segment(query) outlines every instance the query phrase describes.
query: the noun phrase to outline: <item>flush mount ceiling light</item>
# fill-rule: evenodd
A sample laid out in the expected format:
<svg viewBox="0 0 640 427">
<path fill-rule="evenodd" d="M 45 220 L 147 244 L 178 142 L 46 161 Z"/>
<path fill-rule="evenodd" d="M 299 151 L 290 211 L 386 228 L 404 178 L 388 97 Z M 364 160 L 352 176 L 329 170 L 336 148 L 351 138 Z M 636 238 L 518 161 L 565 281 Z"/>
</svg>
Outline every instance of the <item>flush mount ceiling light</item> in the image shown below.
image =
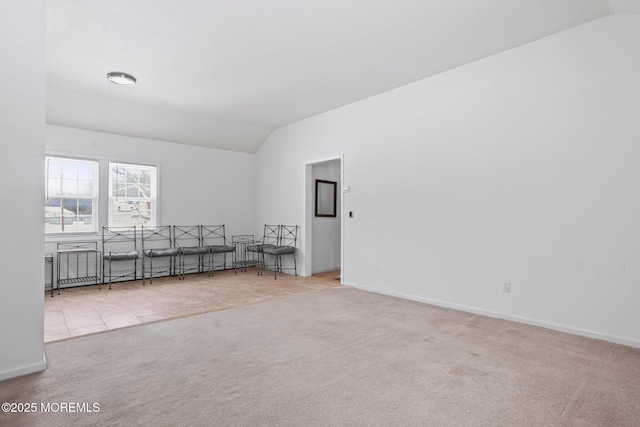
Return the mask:
<svg viewBox="0 0 640 427">
<path fill-rule="evenodd" d="M 115 84 L 122 85 L 134 85 L 136 82 L 136 78 L 126 73 L 120 72 L 108 72 L 107 75 L 108 80 Z"/>
</svg>

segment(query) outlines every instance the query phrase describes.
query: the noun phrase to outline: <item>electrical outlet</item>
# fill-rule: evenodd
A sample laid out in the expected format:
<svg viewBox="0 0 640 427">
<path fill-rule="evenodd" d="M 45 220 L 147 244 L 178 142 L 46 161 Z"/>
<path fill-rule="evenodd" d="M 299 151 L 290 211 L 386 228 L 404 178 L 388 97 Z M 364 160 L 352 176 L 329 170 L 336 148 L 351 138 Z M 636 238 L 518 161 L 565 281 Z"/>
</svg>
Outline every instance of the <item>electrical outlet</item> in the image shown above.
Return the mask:
<svg viewBox="0 0 640 427">
<path fill-rule="evenodd" d="M 503 286 L 503 292 L 509 293 L 511 290 L 511 283 L 509 282 L 505 282 Z"/>
</svg>

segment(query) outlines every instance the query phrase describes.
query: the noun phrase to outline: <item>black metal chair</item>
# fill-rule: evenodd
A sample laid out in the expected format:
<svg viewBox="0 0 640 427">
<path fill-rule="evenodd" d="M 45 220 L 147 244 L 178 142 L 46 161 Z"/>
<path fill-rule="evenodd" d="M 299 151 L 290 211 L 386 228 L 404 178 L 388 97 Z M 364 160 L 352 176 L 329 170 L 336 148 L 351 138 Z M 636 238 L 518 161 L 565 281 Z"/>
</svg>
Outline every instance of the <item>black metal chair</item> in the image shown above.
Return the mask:
<svg viewBox="0 0 640 427">
<path fill-rule="evenodd" d="M 257 274 L 262 276 L 262 270 L 265 266 L 264 249 L 269 247 L 273 247 L 278 244 L 280 233 L 280 225 L 274 225 L 264 224 L 264 232 L 262 238 L 247 246 L 246 250 L 254 255 L 254 263 L 257 267 Z"/>
<path fill-rule="evenodd" d="M 196 225 L 197 226 L 173 226 L 173 235 L 174 247 L 179 251 L 180 259 L 180 278 L 184 279 L 185 273 L 190 271 L 203 272 L 204 258 L 209 252 L 209 249 L 201 246 L 200 230 L 200 226 Z M 185 259 L 190 256 L 197 256 L 197 264 L 187 265 Z"/>
<path fill-rule="evenodd" d="M 102 284 L 106 284 L 105 264 L 108 264 L 108 278 L 109 288 L 110 290 L 113 277 L 112 274 L 112 262 L 133 261 L 134 267 L 132 272 L 120 274 L 114 277 L 117 279 L 124 278 L 131 278 L 137 281 L 137 261 L 139 257 L 139 253 L 137 249 L 137 226 L 129 227 L 102 227 Z"/>
<path fill-rule="evenodd" d="M 225 229 L 225 225 L 221 225 L 205 226 L 200 226 L 201 235 L 201 245 L 209 250 L 209 275 L 213 275 L 217 267 L 221 267 L 222 271 L 226 268 L 227 262 L 227 253 L 235 253 L 235 245 L 229 244 L 226 238 Z M 215 254 L 223 254 L 223 259 L 221 264 L 215 264 Z"/>
<path fill-rule="evenodd" d="M 283 273 L 285 269 L 293 269 L 297 277 L 296 249 L 298 229 L 298 225 L 294 226 L 280 225 L 279 230 L 279 236 L 277 245 L 273 246 L 268 246 L 263 248 L 263 255 L 271 255 L 273 258 L 274 279 L 277 278 L 277 272 Z M 294 267 L 285 267 L 282 261 L 282 257 L 288 255 L 293 255 Z"/>
<path fill-rule="evenodd" d="M 148 273 L 150 279 L 150 283 L 152 284 L 154 273 L 153 260 L 156 258 L 168 258 L 168 265 L 157 266 L 156 271 L 157 274 L 167 273 L 171 275 L 175 273 L 175 266 L 176 258 L 180 256 L 179 250 L 174 247 L 172 236 L 172 230 L 171 226 L 151 227 L 141 226 L 142 242 L 143 264 L 142 272 L 144 285 Z M 149 258 L 149 268 L 147 271 L 145 259 Z"/>
</svg>

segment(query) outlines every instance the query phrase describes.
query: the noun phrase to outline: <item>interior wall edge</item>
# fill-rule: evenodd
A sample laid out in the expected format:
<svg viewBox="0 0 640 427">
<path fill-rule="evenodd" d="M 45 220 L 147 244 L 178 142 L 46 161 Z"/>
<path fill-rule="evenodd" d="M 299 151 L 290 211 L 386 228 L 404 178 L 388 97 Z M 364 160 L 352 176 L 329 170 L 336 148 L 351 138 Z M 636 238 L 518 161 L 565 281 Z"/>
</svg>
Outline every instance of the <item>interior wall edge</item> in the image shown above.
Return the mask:
<svg viewBox="0 0 640 427">
<path fill-rule="evenodd" d="M 0 381 L 8 379 L 42 371 L 43 371 L 47 368 L 46 358 L 43 354 L 43 360 L 36 363 L 22 366 L 17 368 L 6 370 L 0 373 Z"/>
</svg>

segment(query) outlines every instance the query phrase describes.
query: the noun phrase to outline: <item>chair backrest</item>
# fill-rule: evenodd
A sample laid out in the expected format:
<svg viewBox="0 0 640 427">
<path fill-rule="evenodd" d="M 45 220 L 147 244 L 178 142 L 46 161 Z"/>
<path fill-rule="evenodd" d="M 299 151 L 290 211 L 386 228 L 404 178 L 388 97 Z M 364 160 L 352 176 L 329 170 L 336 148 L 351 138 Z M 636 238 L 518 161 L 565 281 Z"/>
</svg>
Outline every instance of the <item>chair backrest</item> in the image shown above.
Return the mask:
<svg viewBox="0 0 640 427">
<path fill-rule="evenodd" d="M 262 240 L 262 243 L 266 245 L 278 245 L 280 240 L 280 225 L 273 225 L 265 224 L 264 228 L 264 232 Z"/>
<path fill-rule="evenodd" d="M 137 226 L 129 226 L 127 227 L 102 227 L 102 250 L 103 254 L 111 252 L 122 252 L 137 251 Z"/>
<path fill-rule="evenodd" d="M 201 225 L 200 227 L 201 233 L 200 237 L 202 246 L 221 246 L 227 244 L 225 232 L 225 225 L 208 225 L 210 226 Z"/>
<path fill-rule="evenodd" d="M 296 225 L 292 226 L 284 225 L 280 226 L 279 246 L 288 246 L 295 247 L 297 242 L 298 226 Z"/>
<path fill-rule="evenodd" d="M 173 226 L 173 230 L 174 248 L 198 247 L 201 245 L 200 230 L 200 225 L 194 226 Z"/>
<path fill-rule="evenodd" d="M 146 249 L 150 249 L 173 248 L 172 226 L 152 227 L 141 226 L 141 238 L 143 251 Z"/>
</svg>

